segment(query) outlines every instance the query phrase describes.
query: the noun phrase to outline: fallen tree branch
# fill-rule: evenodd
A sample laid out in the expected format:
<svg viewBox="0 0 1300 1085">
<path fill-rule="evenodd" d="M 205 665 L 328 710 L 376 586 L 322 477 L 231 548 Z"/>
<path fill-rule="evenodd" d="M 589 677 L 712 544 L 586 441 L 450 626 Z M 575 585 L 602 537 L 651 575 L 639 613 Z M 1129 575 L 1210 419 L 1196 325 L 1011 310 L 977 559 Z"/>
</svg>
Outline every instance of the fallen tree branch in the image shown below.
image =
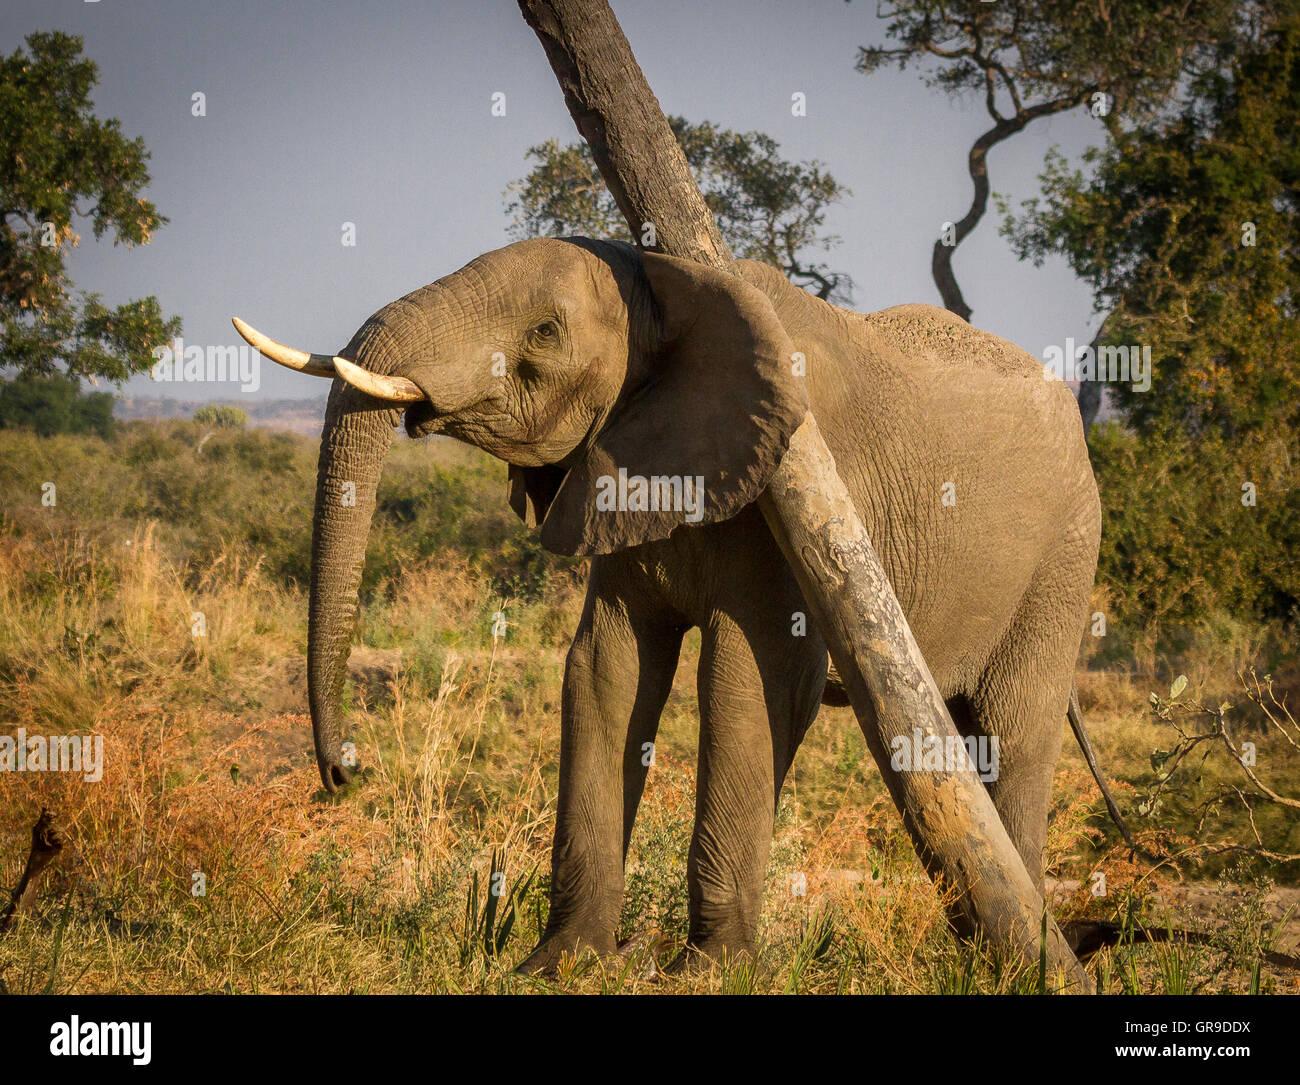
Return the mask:
<svg viewBox="0 0 1300 1085">
<path fill-rule="evenodd" d="M 12 900 L 0 920 L 0 932 L 7 930 L 15 916 L 34 909 L 40 877 L 50 863 L 55 859 L 65 846 L 66 838 L 61 828 L 56 823 L 54 814 L 43 806 L 32 831 L 31 846 L 23 873 L 13 893 Z"/>
</svg>

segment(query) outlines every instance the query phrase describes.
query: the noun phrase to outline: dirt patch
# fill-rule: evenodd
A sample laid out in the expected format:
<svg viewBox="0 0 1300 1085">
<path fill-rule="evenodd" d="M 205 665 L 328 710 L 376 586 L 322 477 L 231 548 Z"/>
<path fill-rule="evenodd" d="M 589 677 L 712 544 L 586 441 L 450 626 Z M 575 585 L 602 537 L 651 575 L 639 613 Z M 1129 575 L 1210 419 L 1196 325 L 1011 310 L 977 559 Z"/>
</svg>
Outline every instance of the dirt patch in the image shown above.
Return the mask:
<svg viewBox="0 0 1300 1085">
<path fill-rule="evenodd" d="M 1211 933 L 1227 928 L 1254 895 L 1239 887 L 1210 882 L 1189 882 L 1159 888 L 1153 894 L 1156 901 L 1169 915 L 1186 921 L 1189 928 Z M 1281 927 L 1275 949 L 1279 952 L 1300 956 L 1300 889 L 1292 887 L 1277 887 L 1259 900 L 1267 915 Z M 1047 878 L 1045 884 L 1050 901 L 1061 901 L 1078 892 L 1081 883 L 1076 880 Z"/>
<path fill-rule="evenodd" d="M 305 713 L 278 713 L 265 718 L 230 717 L 211 727 L 212 745 L 222 759 L 238 770 L 239 780 L 250 783 L 263 783 L 315 762 L 314 750 L 310 717 Z"/>
<path fill-rule="evenodd" d="M 373 700 L 377 694 L 382 694 L 396 677 L 402 664 L 402 650 L 398 648 L 383 649 L 359 645 L 352 649 L 348 664 L 348 678 L 366 694 L 368 699 Z"/>
<path fill-rule="evenodd" d="M 309 713 L 305 657 L 295 655 L 278 658 L 254 678 L 250 692 L 258 707 L 213 723 L 209 733 L 216 749 L 228 748 L 230 763 L 237 767 L 242 780 L 263 782 L 314 762 L 313 738 Z M 348 678 L 367 701 L 372 703 L 385 693 L 403 662 L 401 649 L 353 648 L 348 667 Z"/>
</svg>

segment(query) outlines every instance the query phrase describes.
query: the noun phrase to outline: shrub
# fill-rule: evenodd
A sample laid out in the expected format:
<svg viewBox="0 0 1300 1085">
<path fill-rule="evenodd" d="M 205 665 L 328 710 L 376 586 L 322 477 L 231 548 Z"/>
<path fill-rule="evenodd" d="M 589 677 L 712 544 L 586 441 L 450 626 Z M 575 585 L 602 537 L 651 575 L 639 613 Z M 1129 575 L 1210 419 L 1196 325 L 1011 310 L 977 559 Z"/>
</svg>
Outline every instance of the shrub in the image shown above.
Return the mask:
<svg viewBox="0 0 1300 1085">
<path fill-rule="evenodd" d="M 233 406 L 220 404 L 202 406 L 195 412 L 194 417 L 195 422 L 205 425 L 221 428 L 240 429 L 246 429 L 248 422 L 248 415 L 241 409 Z"/>
<path fill-rule="evenodd" d="M 107 439 L 113 432 L 113 397 L 106 392 L 83 392 L 79 379 L 61 373 L 43 374 L 23 373 L 12 380 L 0 383 L 0 428 L 27 427 L 44 437 L 66 433 L 91 433 Z"/>
<path fill-rule="evenodd" d="M 1233 446 L 1212 430 L 1188 441 L 1179 434 L 1138 436 L 1114 424 L 1094 428 L 1090 449 L 1103 509 L 1103 533 L 1097 580 L 1111 599 L 1112 618 L 1131 626 L 1153 626 L 1163 638 L 1219 614 L 1234 622 L 1295 621 L 1300 603 L 1300 565 L 1293 556 L 1300 551 L 1300 489 L 1296 465 L 1281 440 L 1245 440 Z"/>
</svg>

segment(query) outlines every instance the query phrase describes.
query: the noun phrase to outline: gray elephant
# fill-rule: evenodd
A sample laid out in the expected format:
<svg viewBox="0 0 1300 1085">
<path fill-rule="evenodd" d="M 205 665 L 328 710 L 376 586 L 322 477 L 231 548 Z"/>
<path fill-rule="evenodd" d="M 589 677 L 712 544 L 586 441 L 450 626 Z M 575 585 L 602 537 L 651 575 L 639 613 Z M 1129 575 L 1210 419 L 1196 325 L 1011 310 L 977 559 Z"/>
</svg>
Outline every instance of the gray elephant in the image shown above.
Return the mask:
<svg viewBox="0 0 1300 1085">
<path fill-rule="evenodd" d="M 690 935 L 683 958 L 752 952 L 778 791 L 820 704 L 843 698 L 828 679 L 828 654 L 794 578 L 755 504 L 808 409 L 817 420 L 960 732 L 998 740 L 997 772 L 987 785 L 1006 828 L 1041 889 L 1048 805 L 1099 548 L 1099 504 L 1077 408 L 1068 388 L 1025 352 L 937 307 L 910 304 L 863 316 L 817 300 L 765 264 L 740 260 L 736 276 L 619 243 L 572 238 L 523 241 L 483 255 L 460 270 L 379 310 L 336 358 L 288 349 L 235 321 L 244 338 L 277 362 L 334 379 L 322 436 L 314 522 L 309 623 L 309 696 L 320 773 L 331 792 L 344 784 L 340 701 L 370 520 L 384 457 L 400 420 L 410 436 L 451 435 L 507 461 L 510 503 L 557 553 L 595 555 L 564 678 L 559 792 L 548 925 L 524 970 L 551 970 L 565 951 L 613 952 L 624 887 L 625 854 L 646 776 L 642 748 L 653 741 L 687 628 L 700 628 L 700 741 L 695 826 L 688 859 Z"/>
</svg>

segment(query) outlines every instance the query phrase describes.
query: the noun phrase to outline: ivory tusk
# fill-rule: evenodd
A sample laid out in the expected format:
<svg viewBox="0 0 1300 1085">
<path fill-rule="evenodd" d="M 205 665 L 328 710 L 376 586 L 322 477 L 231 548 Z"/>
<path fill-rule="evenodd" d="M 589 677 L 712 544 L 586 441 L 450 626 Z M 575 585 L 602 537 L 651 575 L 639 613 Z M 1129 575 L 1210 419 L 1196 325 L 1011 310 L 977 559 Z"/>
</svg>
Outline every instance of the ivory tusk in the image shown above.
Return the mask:
<svg viewBox="0 0 1300 1085">
<path fill-rule="evenodd" d="M 233 317 L 232 322 L 237 332 L 263 355 L 288 368 L 311 375 L 332 378 L 336 375 L 333 358 L 324 355 L 312 354 L 291 348 L 277 342 L 264 335 L 237 317 Z"/>
<path fill-rule="evenodd" d="M 425 399 L 424 393 L 409 379 L 376 374 L 342 358 L 334 357 L 332 361 L 336 373 L 350 385 L 379 399 L 394 402 L 410 403 Z"/>
</svg>

